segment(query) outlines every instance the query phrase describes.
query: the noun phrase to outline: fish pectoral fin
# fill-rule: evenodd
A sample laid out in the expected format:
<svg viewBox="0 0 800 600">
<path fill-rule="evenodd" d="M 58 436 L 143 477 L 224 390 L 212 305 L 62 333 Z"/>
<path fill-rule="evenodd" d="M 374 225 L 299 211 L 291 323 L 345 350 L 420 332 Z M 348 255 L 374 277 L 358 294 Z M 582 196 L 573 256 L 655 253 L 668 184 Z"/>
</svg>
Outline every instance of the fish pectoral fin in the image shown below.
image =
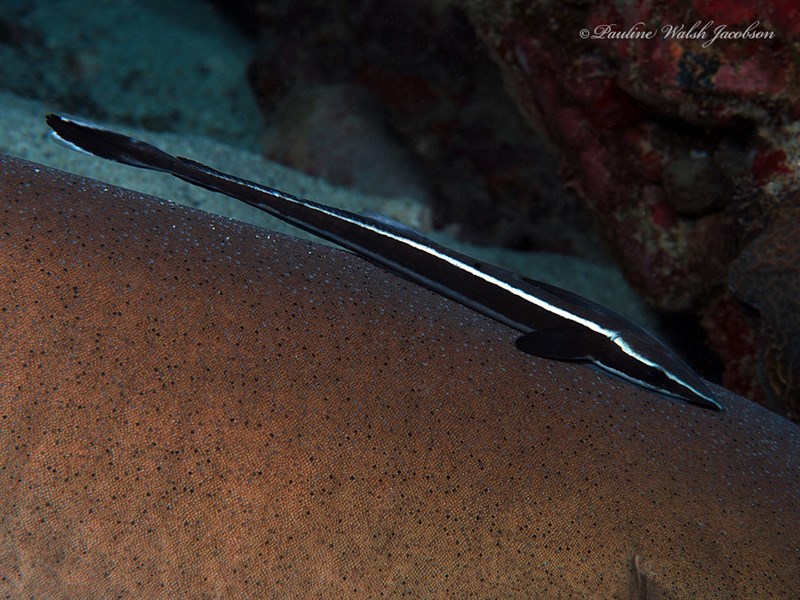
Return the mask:
<svg viewBox="0 0 800 600">
<path fill-rule="evenodd" d="M 535 330 L 523 335 L 515 340 L 515 346 L 521 351 L 533 355 L 556 360 L 591 360 L 593 357 L 591 340 L 589 336 L 593 332 L 588 332 L 586 328 L 575 325 L 560 325 Z"/>
</svg>

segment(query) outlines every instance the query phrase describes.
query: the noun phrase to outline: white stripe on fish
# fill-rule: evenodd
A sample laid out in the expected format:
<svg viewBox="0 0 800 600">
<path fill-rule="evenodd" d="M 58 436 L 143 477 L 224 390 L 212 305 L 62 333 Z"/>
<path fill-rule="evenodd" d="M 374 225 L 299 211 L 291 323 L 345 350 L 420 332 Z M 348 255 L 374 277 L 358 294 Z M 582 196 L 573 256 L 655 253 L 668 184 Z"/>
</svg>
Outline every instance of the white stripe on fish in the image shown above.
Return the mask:
<svg viewBox="0 0 800 600">
<path fill-rule="evenodd" d="M 723 409 L 704 382 L 672 351 L 642 329 L 619 315 L 583 297 L 541 282 L 530 280 L 437 245 L 412 229 L 385 217 L 353 213 L 301 198 L 218 171 L 195 161 L 170 155 L 149 144 L 72 117 L 50 114 L 46 118 L 56 140 L 76 150 L 129 165 L 166 172 L 189 182 L 247 203 L 289 223 L 353 251 L 364 258 L 522 332 L 516 343 L 520 350 L 539 356 L 561 360 L 588 361 L 606 372 L 662 394 L 687 400 L 707 408 Z"/>
</svg>

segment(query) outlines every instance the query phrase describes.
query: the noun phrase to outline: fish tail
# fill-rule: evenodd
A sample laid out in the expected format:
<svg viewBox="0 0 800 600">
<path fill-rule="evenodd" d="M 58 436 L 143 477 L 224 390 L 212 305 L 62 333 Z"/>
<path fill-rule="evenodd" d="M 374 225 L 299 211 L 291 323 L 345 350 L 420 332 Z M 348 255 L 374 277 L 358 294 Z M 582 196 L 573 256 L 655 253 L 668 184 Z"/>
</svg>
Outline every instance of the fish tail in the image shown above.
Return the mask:
<svg viewBox="0 0 800 600">
<path fill-rule="evenodd" d="M 48 114 L 45 121 L 53 130 L 51 134 L 55 141 L 70 148 L 84 153 L 136 167 L 168 172 L 172 172 L 181 164 L 177 158 L 149 144 L 123 134 L 111 131 L 95 124 L 65 115 Z"/>
</svg>

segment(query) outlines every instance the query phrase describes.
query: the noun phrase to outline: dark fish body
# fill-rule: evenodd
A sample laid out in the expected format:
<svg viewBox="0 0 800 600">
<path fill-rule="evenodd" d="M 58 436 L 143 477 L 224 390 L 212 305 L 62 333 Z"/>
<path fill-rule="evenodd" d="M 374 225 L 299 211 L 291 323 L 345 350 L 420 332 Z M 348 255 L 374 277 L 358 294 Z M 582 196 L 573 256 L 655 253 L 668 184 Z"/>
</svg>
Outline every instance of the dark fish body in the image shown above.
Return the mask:
<svg viewBox="0 0 800 600">
<path fill-rule="evenodd" d="M 412 229 L 386 218 L 353 213 L 318 203 L 224 173 L 192 160 L 172 156 L 149 144 L 71 117 L 48 115 L 47 120 L 57 140 L 74 149 L 132 166 L 166 172 L 194 184 L 250 204 L 280 219 L 344 247 L 373 262 L 524 333 L 515 343 L 519 349 L 530 354 L 560 360 L 587 361 L 609 373 L 665 395 L 681 398 L 705 407 L 721 411 L 721 406 L 705 383 L 673 352 L 642 329 L 614 312 L 577 295 L 544 283 L 523 278 L 501 268 L 485 264 L 436 244 Z"/>
</svg>

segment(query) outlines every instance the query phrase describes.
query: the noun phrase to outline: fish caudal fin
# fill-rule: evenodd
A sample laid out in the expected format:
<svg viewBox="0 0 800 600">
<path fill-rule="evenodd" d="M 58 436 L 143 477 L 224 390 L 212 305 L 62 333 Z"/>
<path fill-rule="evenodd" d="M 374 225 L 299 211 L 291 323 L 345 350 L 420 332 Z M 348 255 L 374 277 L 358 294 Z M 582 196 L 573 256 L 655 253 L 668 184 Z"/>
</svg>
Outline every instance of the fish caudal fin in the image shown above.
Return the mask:
<svg viewBox="0 0 800 600">
<path fill-rule="evenodd" d="M 51 135 L 55 141 L 70 148 L 87 154 L 133 166 L 170 172 L 179 161 L 169 154 L 149 144 L 123 134 L 117 133 L 91 123 L 70 116 L 51 114 L 47 114 L 46 121 L 53 131 Z"/>
</svg>

